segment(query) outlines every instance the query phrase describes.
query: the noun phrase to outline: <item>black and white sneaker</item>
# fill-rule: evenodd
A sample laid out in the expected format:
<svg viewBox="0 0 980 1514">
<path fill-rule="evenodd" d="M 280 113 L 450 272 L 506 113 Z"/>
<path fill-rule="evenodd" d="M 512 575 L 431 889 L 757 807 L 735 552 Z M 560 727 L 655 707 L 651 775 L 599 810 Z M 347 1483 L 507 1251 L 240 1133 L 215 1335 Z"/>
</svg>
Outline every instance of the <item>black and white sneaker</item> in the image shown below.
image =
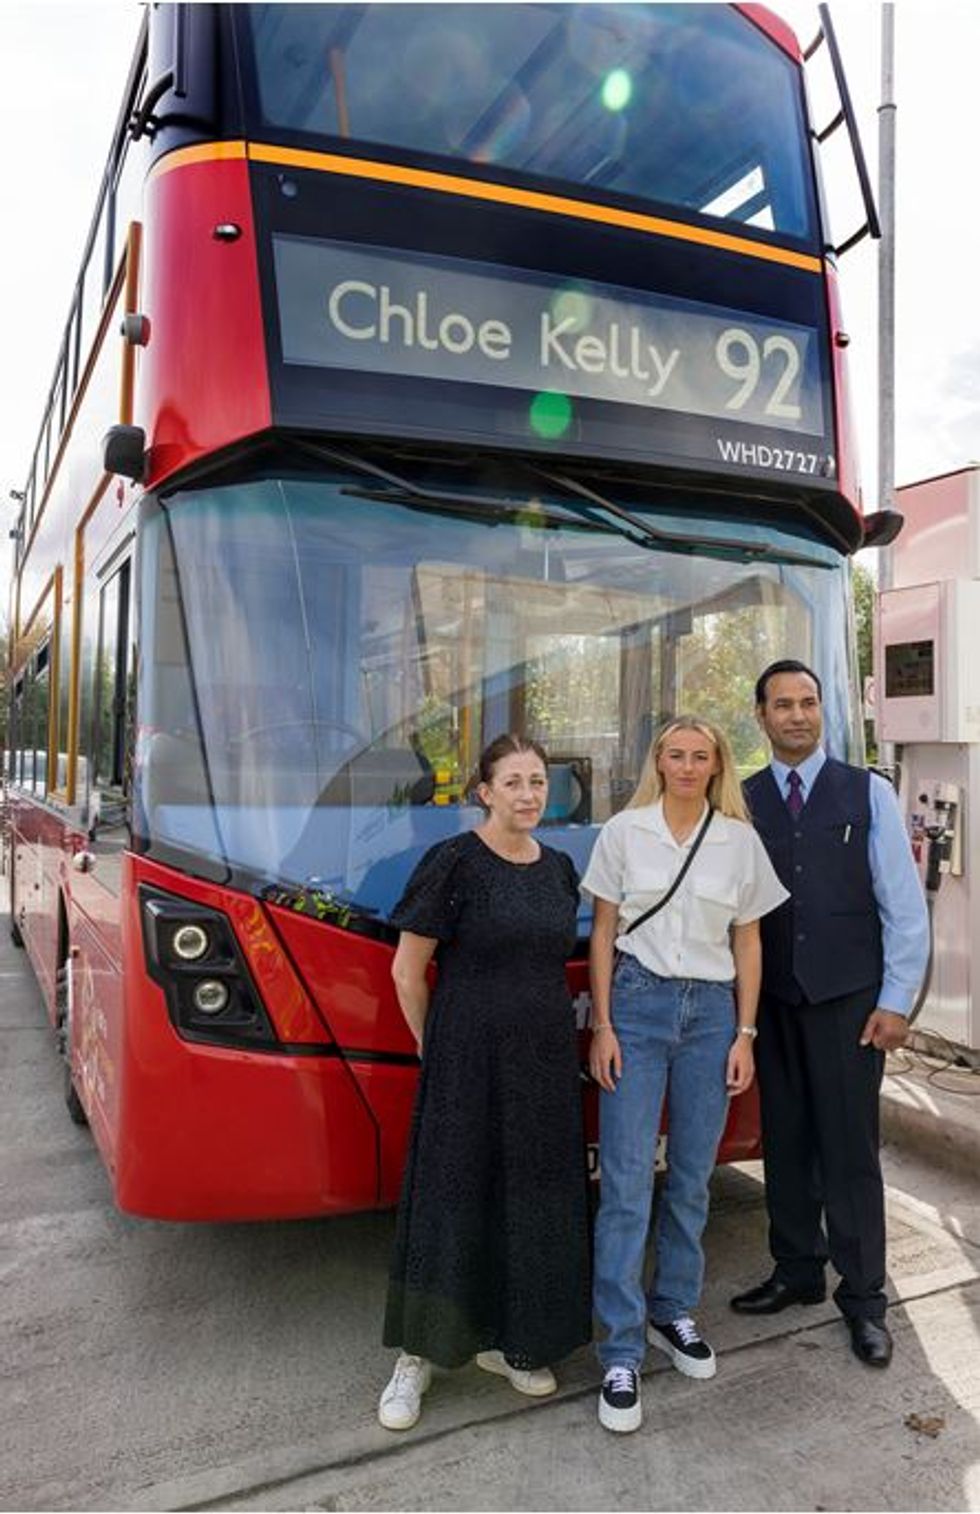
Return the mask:
<svg viewBox="0 0 980 1514">
<path fill-rule="evenodd" d="M 709 1344 L 701 1338 L 694 1322 L 689 1316 L 682 1316 L 667 1324 L 658 1324 L 652 1321 L 648 1321 L 647 1336 L 649 1343 L 666 1354 L 676 1369 L 691 1378 L 706 1379 L 713 1377 L 716 1372 L 716 1361 L 714 1353 Z"/>
<path fill-rule="evenodd" d="M 634 1431 L 640 1427 L 642 1417 L 639 1374 L 635 1369 L 625 1366 L 613 1366 L 606 1371 L 599 1398 L 598 1411 L 599 1421 L 606 1429 L 621 1433 Z"/>
</svg>

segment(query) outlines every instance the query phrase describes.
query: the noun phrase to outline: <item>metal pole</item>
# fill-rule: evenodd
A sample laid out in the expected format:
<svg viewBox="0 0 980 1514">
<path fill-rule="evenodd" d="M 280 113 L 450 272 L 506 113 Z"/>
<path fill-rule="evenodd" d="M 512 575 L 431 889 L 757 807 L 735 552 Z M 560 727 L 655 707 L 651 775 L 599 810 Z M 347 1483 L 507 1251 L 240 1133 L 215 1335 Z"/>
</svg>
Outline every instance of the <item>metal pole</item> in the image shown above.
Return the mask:
<svg viewBox="0 0 980 1514">
<path fill-rule="evenodd" d="M 894 96 L 894 4 L 886 0 L 881 6 L 881 103 L 879 107 L 879 176 L 878 197 L 881 233 L 878 248 L 878 508 L 894 508 L 895 472 L 895 199 L 896 107 Z M 894 574 L 892 548 L 886 545 L 878 554 L 877 588 L 879 593 L 892 587 Z M 896 755 L 892 742 L 880 742 L 877 762 L 887 770 L 893 769 Z"/>
<path fill-rule="evenodd" d="M 879 390 L 878 445 L 878 508 L 894 508 L 895 468 L 895 355 L 894 332 L 895 302 L 895 197 L 896 107 L 894 96 L 894 4 L 887 0 L 881 7 L 881 103 L 879 107 L 879 183 L 878 198 L 882 234 L 878 246 L 878 305 L 879 327 L 878 360 Z M 891 559 L 887 548 L 881 552 L 879 579 L 881 587 L 885 587 L 884 574 L 890 577 Z"/>
</svg>

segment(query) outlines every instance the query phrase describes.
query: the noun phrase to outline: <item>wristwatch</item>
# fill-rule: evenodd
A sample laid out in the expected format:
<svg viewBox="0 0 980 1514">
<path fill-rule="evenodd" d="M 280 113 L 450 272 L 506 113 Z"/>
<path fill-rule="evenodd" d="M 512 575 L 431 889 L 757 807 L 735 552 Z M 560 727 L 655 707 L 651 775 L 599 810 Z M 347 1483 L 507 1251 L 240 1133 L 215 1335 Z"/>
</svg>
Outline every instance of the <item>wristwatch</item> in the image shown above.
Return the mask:
<svg viewBox="0 0 980 1514">
<path fill-rule="evenodd" d="M 758 1030 L 756 1026 L 743 1025 L 738 1027 L 738 1034 L 748 1036 L 754 1039 L 758 1034 Z"/>
</svg>

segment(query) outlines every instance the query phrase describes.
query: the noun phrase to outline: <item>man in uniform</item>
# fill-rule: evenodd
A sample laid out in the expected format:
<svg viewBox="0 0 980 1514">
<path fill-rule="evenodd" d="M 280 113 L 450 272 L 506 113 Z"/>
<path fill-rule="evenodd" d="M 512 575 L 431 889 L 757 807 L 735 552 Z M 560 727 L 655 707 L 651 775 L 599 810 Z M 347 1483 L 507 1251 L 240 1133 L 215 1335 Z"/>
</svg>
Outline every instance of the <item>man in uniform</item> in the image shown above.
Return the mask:
<svg viewBox="0 0 980 1514">
<path fill-rule="evenodd" d="M 821 681 L 803 663 L 788 659 L 771 664 L 756 683 L 756 715 L 771 744 L 772 762 L 744 784 L 753 820 L 790 899 L 762 920 L 763 972 L 757 1055 L 773 1274 L 764 1282 L 730 1300 L 741 1314 L 773 1314 L 791 1305 L 814 1305 L 824 1300 L 827 1255 L 841 1278 L 834 1297 L 849 1326 L 854 1353 L 868 1366 L 887 1367 L 893 1343 L 886 1325 L 884 1192 L 879 1157 L 879 1095 L 886 1053 L 906 1039 L 907 1019 L 927 966 L 929 926 L 924 896 L 892 785 L 879 776 L 828 757 L 822 746 Z"/>
</svg>

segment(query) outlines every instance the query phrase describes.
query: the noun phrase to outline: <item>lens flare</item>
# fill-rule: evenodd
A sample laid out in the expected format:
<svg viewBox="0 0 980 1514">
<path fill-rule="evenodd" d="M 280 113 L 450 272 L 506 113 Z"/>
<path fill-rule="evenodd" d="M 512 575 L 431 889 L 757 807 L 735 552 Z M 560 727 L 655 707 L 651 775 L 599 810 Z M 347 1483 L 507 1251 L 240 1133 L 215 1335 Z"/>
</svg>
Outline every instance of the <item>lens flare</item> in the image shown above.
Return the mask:
<svg viewBox="0 0 980 1514">
<path fill-rule="evenodd" d="M 602 104 L 609 110 L 615 112 L 623 110 L 629 103 L 633 90 L 632 78 L 628 71 L 622 68 L 618 68 L 611 71 L 604 80 L 601 91 Z"/>
<path fill-rule="evenodd" d="M 530 405 L 529 418 L 531 429 L 539 436 L 545 439 L 555 439 L 561 436 L 567 431 L 572 419 L 572 402 L 566 394 L 550 391 L 537 393 Z"/>
<path fill-rule="evenodd" d="M 592 301 L 588 295 L 579 290 L 568 288 L 557 293 L 551 301 L 551 310 L 556 322 L 572 321 L 572 331 L 585 331 L 590 323 L 592 311 Z"/>
</svg>

